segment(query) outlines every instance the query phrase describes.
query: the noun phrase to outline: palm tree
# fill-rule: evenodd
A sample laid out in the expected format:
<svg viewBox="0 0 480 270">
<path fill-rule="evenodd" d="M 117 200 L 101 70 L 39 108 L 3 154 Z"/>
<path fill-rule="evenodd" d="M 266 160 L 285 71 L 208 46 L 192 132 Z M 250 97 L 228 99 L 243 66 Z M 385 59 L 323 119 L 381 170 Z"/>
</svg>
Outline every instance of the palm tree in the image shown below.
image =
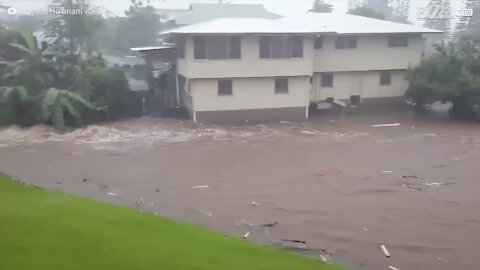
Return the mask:
<svg viewBox="0 0 480 270">
<path fill-rule="evenodd" d="M 15 61 L 0 61 L 0 66 L 5 72 L 0 78 L 0 83 L 5 86 L 0 87 L 0 107 L 4 108 L 0 113 L 6 116 L 4 122 L 19 124 L 34 122 L 30 124 L 38 123 L 38 119 L 33 119 L 38 113 L 29 116 L 29 121 L 26 121 L 25 113 L 30 108 L 36 108 L 40 110 L 42 116 L 41 121 L 53 124 L 56 129 L 60 131 L 64 130 L 66 121 L 64 116 L 70 116 L 78 126 L 82 123 L 81 110 L 84 108 L 93 109 L 97 108 L 87 101 L 78 94 L 70 91 L 55 88 L 56 85 L 62 85 L 62 77 L 67 77 L 70 72 L 75 70 L 74 66 L 67 63 L 63 60 L 67 59 L 61 52 L 53 50 L 38 51 L 35 42 L 30 43 L 26 37 L 28 47 L 15 43 L 9 43 L 10 47 L 22 52 L 23 58 Z"/>
<path fill-rule="evenodd" d="M 81 125 L 82 123 L 81 111 L 80 110 L 82 107 L 94 110 L 97 108 L 77 94 L 71 91 L 53 88 L 50 88 L 46 90 L 41 99 L 42 117 L 45 122 L 49 122 L 59 131 L 63 131 L 66 125 L 65 116 L 67 112 L 71 116 L 72 116 L 77 125 Z"/>
</svg>

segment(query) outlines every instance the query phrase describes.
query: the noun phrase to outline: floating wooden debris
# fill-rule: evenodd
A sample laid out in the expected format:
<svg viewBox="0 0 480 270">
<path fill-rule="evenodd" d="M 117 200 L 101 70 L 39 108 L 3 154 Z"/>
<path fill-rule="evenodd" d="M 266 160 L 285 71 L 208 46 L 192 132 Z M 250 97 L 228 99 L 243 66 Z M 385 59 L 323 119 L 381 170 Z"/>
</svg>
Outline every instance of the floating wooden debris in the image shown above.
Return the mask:
<svg viewBox="0 0 480 270">
<path fill-rule="evenodd" d="M 306 242 L 307 241 L 288 239 L 281 239 L 282 243 L 280 244 L 284 247 L 297 249 L 306 250 L 308 249 Z"/>
<path fill-rule="evenodd" d="M 397 268 L 392 266 L 388 266 L 389 269 L 394 270 L 400 270 Z"/>
<path fill-rule="evenodd" d="M 372 127 L 396 127 L 402 125 L 399 123 L 393 123 L 391 124 L 380 124 L 372 125 Z"/>
<path fill-rule="evenodd" d="M 105 193 L 108 195 L 114 196 L 118 196 L 118 194 L 110 192 Z"/>
<path fill-rule="evenodd" d="M 386 257 L 390 257 L 390 253 L 389 252 L 385 246 L 386 245 L 381 245 L 381 248 L 384 253 Z"/>
<path fill-rule="evenodd" d="M 251 232 L 248 232 L 244 234 L 243 238 L 245 239 L 249 237 L 250 233 Z"/>
<path fill-rule="evenodd" d="M 200 185 L 198 186 L 193 186 L 193 189 L 197 189 L 208 188 L 210 187 L 207 185 Z"/>
</svg>

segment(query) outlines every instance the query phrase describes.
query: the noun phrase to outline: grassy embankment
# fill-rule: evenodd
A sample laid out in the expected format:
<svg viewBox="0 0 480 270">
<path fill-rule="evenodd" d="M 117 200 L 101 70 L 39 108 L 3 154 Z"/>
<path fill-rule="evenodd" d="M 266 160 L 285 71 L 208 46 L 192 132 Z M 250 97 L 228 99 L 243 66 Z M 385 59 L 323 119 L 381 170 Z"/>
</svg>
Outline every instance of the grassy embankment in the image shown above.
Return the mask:
<svg viewBox="0 0 480 270">
<path fill-rule="evenodd" d="M 91 200 L 23 185 L 0 174 L 0 269 L 45 270 L 59 269 L 80 270 L 90 269 L 141 270 L 153 269 L 178 270 L 204 269 L 213 270 L 252 270 L 309 269 L 332 270 L 341 268 L 324 264 L 286 252 L 227 237 L 196 226 L 173 221 L 152 215 L 138 212 L 134 209 L 96 202 Z"/>
</svg>

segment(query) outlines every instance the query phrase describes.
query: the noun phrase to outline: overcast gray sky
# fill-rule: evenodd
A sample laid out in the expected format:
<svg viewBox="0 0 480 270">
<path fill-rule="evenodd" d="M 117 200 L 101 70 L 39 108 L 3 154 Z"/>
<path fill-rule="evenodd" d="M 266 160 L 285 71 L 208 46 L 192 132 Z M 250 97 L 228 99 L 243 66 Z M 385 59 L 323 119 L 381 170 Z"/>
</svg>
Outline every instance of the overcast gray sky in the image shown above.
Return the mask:
<svg viewBox="0 0 480 270">
<path fill-rule="evenodd" d="M 224 2 L 239 3 L 261 3 L 270 11 L 283 15 L 292 15 L 304 13 L 311 7 L 313 0 L 224 0 Z M 50 0 L 0 0 L 0 2 L 16 8 L 21 13 L 28 13 L 36 9 L 43 8 L 51 2 Z M 124 16 L 124 11 L 130 6 L 130 0 L 86 0 L 92 4 L 102 6 L 114 14 Z M 212 3 L 218 3 L 218 0 L 195 0 L 191 1 L 183 0 L 150 0 L 150 3 L 157 8 L 183 8 L 188 7 L 189 3 L 195 2 Z M 426 6 L 429 0 L 410 0 L 411 5 L 410 18 L 415 24 L 422 24 L 422 22 L 415 20 L 416 11 L 418 7 Z M 348 0 L 327 0 L 325 1 L 334 5 L 334 12 L 346 13 L 348 6 Z M 454 9 L 463 7 L 463 0 L 451 0 L 451 3 Z"/>
</svg>

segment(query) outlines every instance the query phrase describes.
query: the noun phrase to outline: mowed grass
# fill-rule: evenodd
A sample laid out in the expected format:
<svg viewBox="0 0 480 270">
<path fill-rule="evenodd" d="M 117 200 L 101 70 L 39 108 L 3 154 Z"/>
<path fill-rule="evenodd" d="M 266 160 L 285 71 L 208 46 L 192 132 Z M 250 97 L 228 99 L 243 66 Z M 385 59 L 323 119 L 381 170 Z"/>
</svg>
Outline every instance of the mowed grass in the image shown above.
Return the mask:
<svg viewBox="0 0 480 270">
<path fill-rule="evenodd" d="M 196 226 L 173 221 L 152 215 L 141 213 L 133 209 L 97 202 L 91 200 L 23 185 L 0 174 L 0 269 L 15 270 L 54 270 L 58 269 L 81 270 L 89 269 L 96 270 L 148 270 L 152 269 L 177 270 L 203 269 L 207 270 L 245 270 L 314 269 L 327 270 L 340 268 L 324 264 L 286 252 L 258 245 L 242 240 L 224 236 Z"/>
</svg>

